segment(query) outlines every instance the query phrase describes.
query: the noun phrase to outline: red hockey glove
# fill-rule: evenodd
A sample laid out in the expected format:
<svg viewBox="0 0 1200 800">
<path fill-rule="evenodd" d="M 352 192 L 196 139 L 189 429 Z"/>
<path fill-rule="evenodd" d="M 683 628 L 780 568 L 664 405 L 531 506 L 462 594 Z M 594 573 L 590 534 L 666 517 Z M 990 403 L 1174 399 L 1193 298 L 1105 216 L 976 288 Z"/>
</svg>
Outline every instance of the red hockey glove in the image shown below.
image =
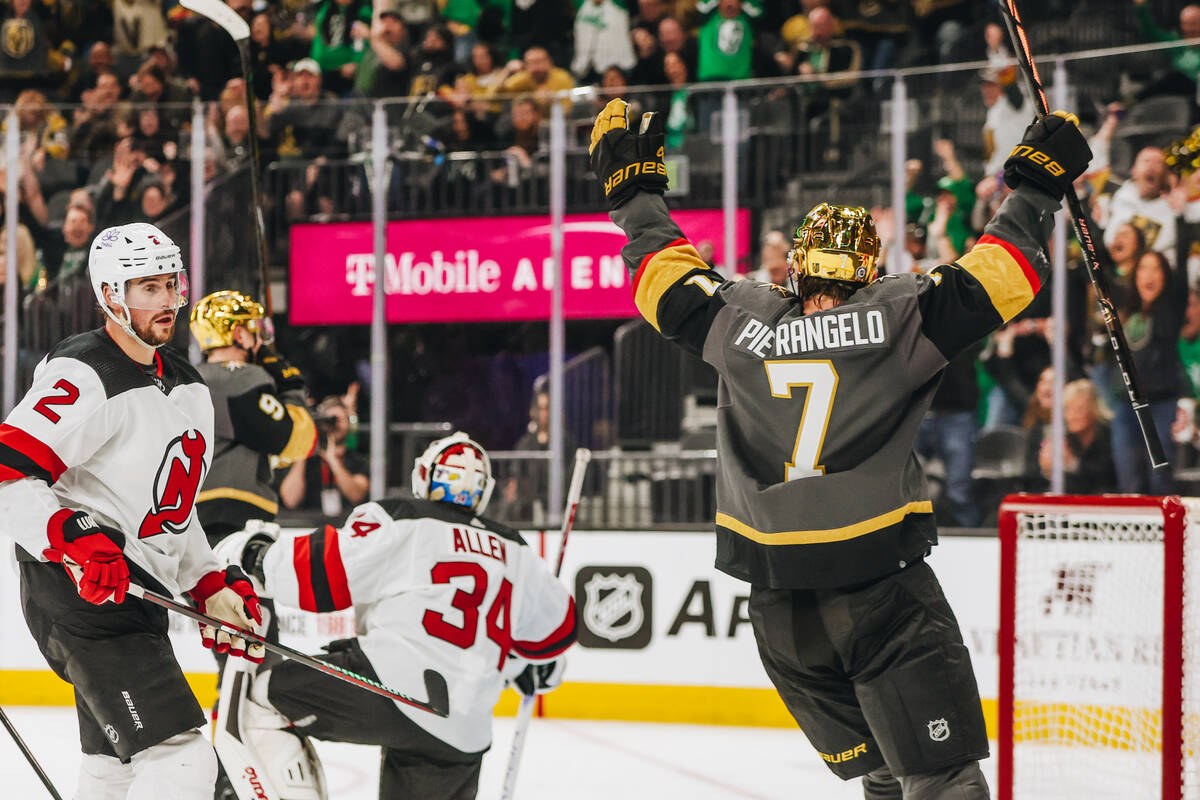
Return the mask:
<svg viewBox="0 0 1200 800">
<path fill-rule="evenodd" d="M 123 602 L 130 582 L 130 572 L 123 555 L 124 535 L 119 531 L 96 523 L 91 515 L 85 512 L 62 509 L 51 516 L 47 526 L 47 535 L 50 546 L 42 554 L 49 560 L 61 563 L 77 587 L 80 597 L 86 601 L 98 605 L 111 601 L 119 604 Z"/>
<path fill-rule="evenodd" d="M 229 566 L 224 570 L 207 573 L 188 594 L 192 597 L 199 611 L 238 627 L 261 633 L 262 616 L 259 599 L 252 586 L 250 581 L 238 566 Z M 201 623 L 202 644 L 218 653 L 228 653 L 233 656 L 244 657 L 253 663 L 262 663 L 265 653 L 265 646 Z"/>
</svg>

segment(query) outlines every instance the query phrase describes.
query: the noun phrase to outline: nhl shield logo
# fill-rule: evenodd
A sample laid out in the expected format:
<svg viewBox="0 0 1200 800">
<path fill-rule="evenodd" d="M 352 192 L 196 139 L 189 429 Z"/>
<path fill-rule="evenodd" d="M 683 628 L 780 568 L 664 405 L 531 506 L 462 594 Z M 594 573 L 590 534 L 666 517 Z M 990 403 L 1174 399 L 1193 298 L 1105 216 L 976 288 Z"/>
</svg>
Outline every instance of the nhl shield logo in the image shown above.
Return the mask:
<svg viewBox="0 0 1200 800">
<path fill-rule="evenodd" d="M 634 575 L 604 575 L 597 573 L 584 586 L 587 597 L 584 616 L 584 622 L 593 633 L 611 642 L 626 638 L 641 627 L 644 620 L 641 602 L 642 587 Z"/>
<path fill-rule="evenodd" d="M 946 719 L 942 718 L 928 721 L 927 725 L 929 736 L 932 741 L 939 742 L 947 740 L 950 734 L 948 724 Z"/>
<path fill-rule="evenodd" d="M 119 735 L 115 728 L 111 723 L 104 726 L 104 732 L 108 739 L 115 745 L 119 740 Z"/>
<path fill-rule="evenodd" d="M 652 619 L 652 577 L 646 569 L 633 566 L 591 566 L 580 568 L 575 581 L 575 596 L 582 623 L 578 630 L 580 646 L 603 648 L 640 649 L 648 645 L 651 637 Z"/>
</svg>

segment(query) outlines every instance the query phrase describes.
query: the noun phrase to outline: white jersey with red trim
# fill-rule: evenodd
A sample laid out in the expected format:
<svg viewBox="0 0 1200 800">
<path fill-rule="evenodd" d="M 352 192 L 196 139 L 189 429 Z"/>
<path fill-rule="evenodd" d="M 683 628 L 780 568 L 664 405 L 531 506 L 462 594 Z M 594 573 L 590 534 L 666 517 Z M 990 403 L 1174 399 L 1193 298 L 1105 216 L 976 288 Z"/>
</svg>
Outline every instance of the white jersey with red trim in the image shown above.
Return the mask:
<svg viewBox="0 0 1200 800">
<path fill-rule="evenodd" d="M 166 347 L 159 350 L 148 368 L 129 359 L 103 328 L 65 339 L 37 366 L 31 388 L 0 428 L 0 530 L 13 538 L 28 557 L 44 560 L 48 519 L 62 508 L 87 511 L 99 522 L 124 533 L 123 551 L 137 579 L 151 578 L 166 590 L 177 594 L 192 588 L 204 574 L 220 568 L 197 521 L 193 504 L 212 457 L 213 409 L 209 393 L 196 371 L 180 354 Z"/>
<path fill-rule="evenodd" d="M 575 641 L 575 609 L 571 594 L 516 531 L 451 504 L 421 500 L 391 499 L 358 505 L 340 529 L 331 526 L 294 537 L 285 537 L 270 548 L 263 563 L 267 593 L 279 602 L 319 613 L 354 606 L 360 645 L 383 683 L 402 693 L 423 697 L 425 669 L 438 670 L 447 680 L 451 713 L 445 719 L 398 703 L 396 707 L 431 734 L 467 754 L 482 751 L 490 745 L 492 712 L 508 677 L 514 676 L 530 661 L 545 661 L 557 657 Z"/>
</svg>

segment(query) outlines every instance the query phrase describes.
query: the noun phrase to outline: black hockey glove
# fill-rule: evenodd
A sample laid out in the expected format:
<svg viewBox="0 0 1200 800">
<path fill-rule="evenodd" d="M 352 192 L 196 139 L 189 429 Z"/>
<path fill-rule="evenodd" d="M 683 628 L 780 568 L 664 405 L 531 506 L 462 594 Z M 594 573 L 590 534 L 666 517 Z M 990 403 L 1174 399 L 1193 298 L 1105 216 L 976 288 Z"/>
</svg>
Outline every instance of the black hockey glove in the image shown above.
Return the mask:
<svg viewBox="0 0 1200 800">
<path fill-rule="evenodd" d="M 1057 200 L 1061 200 L 1068 188 L 1086 169 L 1092 157 L 1091 150 L 1079 129 L 1076 116 L 1059 110 L 1036 121 L 1028 127 L 1021 142 L 1015 147 L 1004 165 L 1004 181 L 1013 189 L 1026 182 L 1036 186 Z"/>
<path fill-rule="evenodd" d="M 667 190 L 668 181 L 664 160 L 665 127 L 660 115 L 656 113 L 643 113 L 639 130 L 635 133 L 628 128 L 628 104 L 619 97 L 610 101 L 596 118 L 590 137 L 589 152 L 592 169 L 602 184 L 610 209 L 616 210 L 640 190 L 661 195 Z"/>
<path fill-rule="evenodd" d="M 277 392 L 282 393 L 293 391 L 304 391 L 305 383 L 301 371 L 296 367 L 292 365 L 270 345 L 265 344 L 259 347 L 255 357 L 256 363 L 264 368 L 275 381 Z"/>
<path fill-rule="evenodd" d="M 518 691 L 523 695 L 544 694 L 554 690 L 561 684 L 565 670 L 565 659 L 561 657 L 552 661 L 528 665 L 513 681 Z"/>
</svg>

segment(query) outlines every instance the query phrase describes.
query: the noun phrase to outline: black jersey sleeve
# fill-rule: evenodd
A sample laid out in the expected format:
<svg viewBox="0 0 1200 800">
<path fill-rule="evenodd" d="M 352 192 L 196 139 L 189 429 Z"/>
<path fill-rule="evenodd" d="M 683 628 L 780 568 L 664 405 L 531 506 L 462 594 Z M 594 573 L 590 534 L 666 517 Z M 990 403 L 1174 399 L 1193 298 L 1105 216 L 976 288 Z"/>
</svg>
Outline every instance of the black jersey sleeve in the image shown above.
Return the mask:
<svg viewBox="0 0 1200 800">
<path fill-rule="evenodd" d="M 706 264 L 670 217 L 662 197 L 654 194 L 638 193 L 628 202 L 611 214 L 613 221 L 625 231 L 630 241 L 621 251 L 632 280 L 635 304 L 644 318 L 665 337 L 695 354 L 700 354 L 713 319 L 725 302 L 718 290 L 726 280 Z"/>
<path fill-rule="evenodd" d="M 1009 196 L 996 214 L 975 246 L 953 263 L 939 266 L 919 278 L 918 298 L 923 331 L 948 361 L 999 326 L 1013 318 L 1030 303 L 1048 277 L 1050 266 L 1046 246 L 1058 203 L 1041 191 L 1023 186 Z"/>
<path fill-rule="evenodd" d="M 306 408 L 283 401 L 267 387 L 261 385 L 228 399 L 229 413 L 236 441 L 256 451 L 278 456 L 285 461 L 293 461 L 307 457 L 311 453 L 316 441 L 315 424 Z"/>
</svg>

